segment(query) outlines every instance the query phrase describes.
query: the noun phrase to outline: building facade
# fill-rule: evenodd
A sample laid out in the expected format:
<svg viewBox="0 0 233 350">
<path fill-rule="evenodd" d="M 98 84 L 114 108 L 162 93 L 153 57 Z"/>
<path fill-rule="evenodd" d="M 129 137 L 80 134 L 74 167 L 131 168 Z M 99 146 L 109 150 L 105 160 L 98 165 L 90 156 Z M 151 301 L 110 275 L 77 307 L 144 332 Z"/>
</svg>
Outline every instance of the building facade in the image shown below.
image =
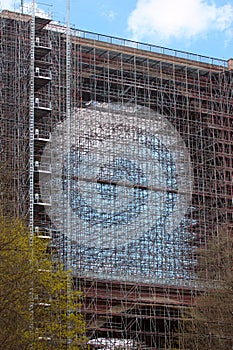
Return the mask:
<svg viewBox="0 0 233 350">
<path fill-rule="evenodd" d="M 59 256 L 73 272 L 77 287 L 83 291 L 86 299 L 83 306 L 89 339 L 105 339 L 115 341 L 129 341 L 128 348 L 135 346 L 153 349 L 169 349 L 177 347 L 177 325 L 184 308 L 191 305 L 197 290 L 195 249 L 204 244 L 224 226 L 232 225 L 232 167 L 233 79 L 232 60 L 223 61 L 82 31 L 56 24 L 48 19 L 3 11 L 0 18 L 1 46 L 1 163 L 2 200 L 8 213 L 21 216 L 28 221 L 32 234 L 51 241 Z"/>
</svg>

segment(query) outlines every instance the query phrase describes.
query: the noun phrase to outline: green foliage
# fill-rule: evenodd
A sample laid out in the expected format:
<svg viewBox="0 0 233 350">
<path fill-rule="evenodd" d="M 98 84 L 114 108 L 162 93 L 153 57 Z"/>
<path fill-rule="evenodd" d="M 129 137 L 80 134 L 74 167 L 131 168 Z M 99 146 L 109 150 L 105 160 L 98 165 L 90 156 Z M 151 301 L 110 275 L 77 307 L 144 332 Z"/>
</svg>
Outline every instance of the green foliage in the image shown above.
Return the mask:
<svg viewBox="0 0 233 350">
<path fill-rule="evenodd" d="M 30 317 L 29 305 L 30 301 L 29 297 L 30 293 L 31 277 L 31 269 L 29 263 L 30 259 L 30 255 L 28 243 L 28 235 L 22 223 L 18 220 L 9 220 L 0 215 L 0 340 L 2 348 L 7 349 L 23 349 L 28 342 L 28 337 L 27 333 Z"/>
<path fill-rule="evenodd" d="M 80 310 L 81 306 L 80 302 L 82 297 L 80 292 L 74 290 L 72 276 L 70 272 L 65 271 L 59 262 L 55 262 L 46 242 L 40 238 L 34 236 L 34 240 L 30 245 L 29 233 L 21 221 L 16 219 L 10 220 L 0 216 L 0 320 L 0 336 L 1 348 L 8 349 L 35 349 L 39 350 L 48 349 L 81 349 L 85 347 L 86 339 L 83 335 L 85 331 L 85 325 Z"/>
</svg>

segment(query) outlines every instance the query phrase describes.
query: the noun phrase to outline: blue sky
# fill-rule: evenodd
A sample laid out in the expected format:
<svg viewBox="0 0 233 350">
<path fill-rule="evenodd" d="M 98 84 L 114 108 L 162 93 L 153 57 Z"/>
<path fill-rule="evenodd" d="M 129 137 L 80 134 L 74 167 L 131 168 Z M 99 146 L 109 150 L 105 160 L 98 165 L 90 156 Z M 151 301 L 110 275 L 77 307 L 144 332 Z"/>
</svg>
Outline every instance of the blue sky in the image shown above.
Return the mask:
<svg viewBox="0 0 233 350">
<path fill-rule="evenodd" d="M 105 34 L 163 46 L 178 50 L 182 50 L 199 54 L 206 56 L 228 59 L 233 57 L 233 1 L 223 0 L 70 0 L 70 6 L 71 10 L 70 21 L 77 28 L 96 32 L 101 34 Z M 49 1 L 42 1 L 50 6 L 47 6 L 38 2 L 37 6 L 45 11 L 50 11 L 54 20 L 60 21 L 64 22 L 66 17 L 66 0 L 47 0 Z M 0 8 L 13 9 L 19 8 L 20 4 L 20 0 L 0 0 Z M 24 1 L 26 7 L 29 1 Z"/>
</svg>

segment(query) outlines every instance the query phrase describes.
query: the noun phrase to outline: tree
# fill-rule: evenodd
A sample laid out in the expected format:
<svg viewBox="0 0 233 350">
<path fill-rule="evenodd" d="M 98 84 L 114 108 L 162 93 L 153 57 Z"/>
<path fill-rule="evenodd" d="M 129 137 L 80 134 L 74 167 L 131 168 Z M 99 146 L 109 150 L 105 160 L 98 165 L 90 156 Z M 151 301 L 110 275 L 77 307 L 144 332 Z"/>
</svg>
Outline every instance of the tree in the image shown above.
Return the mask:
<svg viewBox="0 0 233 350">
<path fill-rule="evenodd" d="M 21 221 L 17 219 L 10 220 L 0 215 L 0 320 L 0 337 L 1 347 L 5 349 L 35 349 L 39 350 L 48 349 L 81 349 L 85 347 L 86 339 L 83 335 L 85 331 L 85 324 L 80 311 L 81 303 L 80 305 L 81 296 L 80 292 L 74 290 L 72 276 L 69 272 L 65 271 L 61 263 L 54 260 L 48 245 L 45 241 L 38 237 L 34 237 L 33 243 L 29 243 L 29 233 Z"/>
<path fill-rule="evenodd" d="M 183 339 L 182 344 L 184 349 L 190 349 L 214 350 L 212 349 L 224 350 L 233 349 L 233 293 L 233 231 L 231 227 L 230 229 L 222 229 L 217 236 L 209 240 L 207 248 L 198 250 L 197 255 L 198 267 L 199 289 L 195 306 L 185 316 L 186 321 L 183 321 Z"/>
<path fill-rule="evenodd" d="M 29 296 L 31 281 L 31 272 L 29 264 L 30 258 L 30 254 L 28 244 L 28 237 L 22 223 L 18 220 L 9 220 L 0 215 L 0 341 L 2 348 L 8 349 L 15 348 L 21 349 L 26 342 L 26 335 L 25 333 L 28 327 L 30 317 L 29 306 Z"/>
</svg>

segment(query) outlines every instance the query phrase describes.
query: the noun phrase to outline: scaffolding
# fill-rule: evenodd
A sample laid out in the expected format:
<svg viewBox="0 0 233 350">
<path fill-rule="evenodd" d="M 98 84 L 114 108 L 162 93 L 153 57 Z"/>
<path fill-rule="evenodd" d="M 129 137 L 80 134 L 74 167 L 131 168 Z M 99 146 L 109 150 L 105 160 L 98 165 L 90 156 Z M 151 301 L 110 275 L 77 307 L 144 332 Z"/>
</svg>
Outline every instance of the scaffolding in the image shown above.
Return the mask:
<svg viewBox="0 0 233 350">
<path fill-rule="evenodd" d="M 77 287 L 83 291 L 86 299 L 83 306 L 89 339 L 125 339 L 128 349 L 138 344 L 145 349 L 172 349 L 176 343 L 176 329 L 183 310 L 193 304 L 197 289 L 195 248 L 207 243 L 209 237 L 216 235 L 223 225 L 232 225 L 232 155 L 233 97 L 232 60 L 225 61 L 82 31 L 55 23 L 48 19 L 3 11 L 0 19 L 1 41 L 1 163 L 7 175 L 2 192 L 2 200 L 8 204 L 7 209 L 29 221 L 34 233 L 45 239 L 50 239 L 60 257 L 73 272 Z"/>
</svg>

